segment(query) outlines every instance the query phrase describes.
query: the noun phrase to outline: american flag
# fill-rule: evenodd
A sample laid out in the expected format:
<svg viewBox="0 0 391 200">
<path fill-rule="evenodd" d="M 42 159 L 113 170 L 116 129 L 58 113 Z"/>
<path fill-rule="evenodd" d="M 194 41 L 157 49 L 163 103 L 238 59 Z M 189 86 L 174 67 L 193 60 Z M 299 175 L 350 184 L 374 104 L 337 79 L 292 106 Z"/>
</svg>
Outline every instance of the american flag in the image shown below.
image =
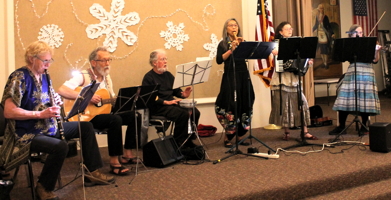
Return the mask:
<svg viewBox="0 0 391 200">
<path fill-rule="evenodd" d="M 257 11 L 257 19 L 255 39 L 257 41 L 270 42 L 274 40 L 274 35 L 275 35 L 274 31 L 273 24 L 267 5 L 267 0 L 258 0 Z M 264 82 L 267 87 L 269 87 L 272 76 L 274 72 L 274 66 L 273 59 L 271 58 L 269 59 L 261 59 L 254 63 L 254 74 L 258 75 Z"/>
<path fill-rule="evenodd" d="M 373 31 L 370 36 L 377 36 L 377 27 L 375 27 L 375 25 L 377 21 L 377 0 L 353 0 L 353 23 L 355 24 L 359 24 L 363 28 L 363 32 L 364 36 L 369 36 L 369 34 L 374 27 L 376 28 Z"/>
</svg>

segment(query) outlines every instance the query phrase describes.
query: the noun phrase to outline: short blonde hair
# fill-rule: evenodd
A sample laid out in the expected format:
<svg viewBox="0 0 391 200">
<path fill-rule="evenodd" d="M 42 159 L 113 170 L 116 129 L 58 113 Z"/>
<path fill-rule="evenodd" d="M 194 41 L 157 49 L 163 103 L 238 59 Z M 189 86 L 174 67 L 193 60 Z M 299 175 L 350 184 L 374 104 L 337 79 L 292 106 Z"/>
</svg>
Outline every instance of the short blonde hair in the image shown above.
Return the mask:
<svg viewBox="0 0 391 200">
<path fill-rule="evenodd" d="M 31 43 L 30 43 L 26 49 L 25 56 L 25 60 L 26 64 L 32 64 L 29 59 L 29 57 L 35 57 L 41 54 L 46 53 L 50 53 L 52 56 L 54 51 L 52 47 L 49 46 L 46 42 L 40 41 L 36 41 Z"/>
</svg>

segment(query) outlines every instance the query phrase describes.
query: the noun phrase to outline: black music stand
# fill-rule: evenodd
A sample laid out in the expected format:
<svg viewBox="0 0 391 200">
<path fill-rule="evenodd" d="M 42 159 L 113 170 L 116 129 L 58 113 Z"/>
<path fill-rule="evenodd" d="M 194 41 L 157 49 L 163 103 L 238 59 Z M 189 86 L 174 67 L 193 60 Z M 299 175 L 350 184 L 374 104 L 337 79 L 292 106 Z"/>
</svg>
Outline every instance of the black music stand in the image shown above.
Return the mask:
<svg viewBox="0 0 391 200">
<path fill-rule="evenodd" d="M 82 140 L 81 132 L 80 119 L 82 113 L 83 113 L 90 102 L 90 101 L 100 84 L 101 83 L 97 83 L 94 79 L 88 86 L 83 87 L 73 105 L 72 108 L 68 114 L 64 119 L 66 120 L 76 115 L 78 115 L 78 125 L 80 150 L 81 168 L 82 180 L 83 186 L 84 188 L 84 178 L 85 176 L 89 177 L 91 175 L 85 175 L 84 170 L 85 170 L 89 173 L 90 173 L 86 166 L 84 164 Z M 106 184 L 111 184 L 108 182 L 106 182 Z"/>
<path fill-rule="evenodd" d="M 193 121 L 191 122 L 191 127 L 189 127 L 189 135 L 184 142 L 180 145 L 178 149 L 180 149 L 190 138 L 193 133 L 195 134 L 201 146 L 204 146 L 198 134 L 197 127 L 195 123 L 195 105 L 194 96 L 195 92 L 194 87 L 195 84 L 203 83 L 207 81 L 209 77 L 211 66 L 212 68 L 212 61 L 209 59 L 205 60 L 176 65 L 176 74 L 173 86 L 173 88 L 177 88 L 181 87 L 192 86 L 193 90 L 192 95 L 192 105 Z M 209 157 L 206 151 L 205 152 L 206 157 L 209 158 Z"/>
<path fill-rule="evenodd" d="M 139 143 L 137 123 L 137 116 L 136 109 L 145 109 L 149 107 L 155 100 L 160 87 L 160 85 L 152 85 L 148 86 L 139 86 L 124 88 L 120 88 L 115 104 L 113 108 L 112 114 L 119 114 L 128 113 L 134 111 L 135 123 L 135 127 L 136 153 L 136 161 L 137 159 L 135 175 L 131 180 L 129 184 L 137 177 L 138 173 L 138 166 L 139 162 L 147 169 L 143 162 L 139 156 Z"/>
<path fill-rule="evenodd" d="M 239 46 L 232 52 L 232 56 L 233 70 L 235 73 L 235 63 L 234 59 L 263 59 L 268 58 L 274 48 L 276 44 L 273 42 L 241 42 Z M 249 136 L 245 137 L 240 142 L 238 139 L 238 135 L 237 130 L 235 134 L 236 139 L 235 144 L 225 153 L 232 153 L 232 154 L 222 158 L 218 160 L 213 161 L 213 164 L 216 164 L 228 158 L 239 154 L 256 157 L 261 158 L 268 159 L 268 157 L 263 157 L 251 154 L 246 154 L 240 151 L 238 147 L 240 143 L 244 142 L 248 138 L 252 139 L 253 138 L 262 144 L 270 150 L 276 153 L 276 151 L 267 145 L 257 138 L 252 135 L 251 126 L 251 120 L 252 116 L 249 117 L 250 128 L 250 132 Z M 234 96 L 236 97 L 236 75 L 234 72 Z M 237 101 L 235 97 L 234 101 L 235 107 L 235 114 L 236 118 L 238 116 L 237 111 Z M 251 113 L 252 107 L 249 107 L 249 114 Z M 237 119 L 233 121 L 236 125 L 238 120 Z M 233 151 L 233 147 L 235 150 Z M 250 84 L 250 82 L 247 83 Z"/>
<path fill-rule="evenodd" d="M 273 42 L 242 42 L 235 51 L 235 53 L 234 57 L 240 59 L 267 59 L 270 55 L 271 51 L 274 49 L 276 44 Z M 266 147 L 271 151 L 276 152 L 276 151 L 254 136 L 252 134 L 251 124 L 252 122 L 252 117 L 250 117 L 249 122 L 250 126 L 249 135 L 238 142 L 239 143 L 234 145 L 226 152 L 229 152 L 247 139 L 254 139 Z M 252 108 L 253 107 L 249 107 L 249 114 Z"/>
<path fill-rule="evenodd" d="M 355 89 L 354 87 L 355 93 L 355 116 L 354 120 L 339 133 L 336 136 L 331 142 L 336 142 L 342 133 L 343 133 L 354 123 L 356 123 L 356 130 L 359 131 L 359 127 L 358 124 L 362 124 L 360 125 L 368 130 L 368 127 L 361 122 L 358 117 L 358 111 L 357 82 L 357 73 L 356 62 L 368 63 L 372 62 L 374 58 L 377 38 L 375 37 L 357 37 L 353 38 L 346 38 L 336 39 L 334 45 L 333 59 L 336 61 L 341 62 L 349 61 L 354 63 L 354 75 Z"/>
<path fill-rule="evenodd" d="M 301 132 L 300 136 L 302 140 L 298 139 L 299 144 L 283 148 L 286 149 L 311 145 L 316 145 L 323 146 L 319 144 L 311 144 L 306 141 L 304 130 L 304 114 L 303 107 L 301 79 L 300 76 L 304 76 L 306 71 L 302 62 L 302 58 L 315 58 L 318 39 L 317 37 L 303 37 L 305 38 L 297 37 L 292 37 L 290 38 L 283 38 L 279 40 L 279 47 L 278 60 L 286 61 L 290 59 L 295 59 L 301 62 L 296 62 L 299 71 L 297 75 L 299 75 L 299 82 L 297 91 L 298 95 L 298 108 L 300 111 L 301 128 Z"/>
</svg>

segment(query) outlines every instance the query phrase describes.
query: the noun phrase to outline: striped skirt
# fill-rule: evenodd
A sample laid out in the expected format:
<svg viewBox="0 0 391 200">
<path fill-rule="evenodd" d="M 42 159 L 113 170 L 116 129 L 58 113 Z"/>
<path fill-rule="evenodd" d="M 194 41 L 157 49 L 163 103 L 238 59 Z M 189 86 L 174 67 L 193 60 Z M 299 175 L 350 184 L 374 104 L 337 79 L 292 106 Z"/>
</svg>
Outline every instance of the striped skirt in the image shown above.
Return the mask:
<svg viewBox="0 0 391 200">
<path fill-rule="evenodd" d="M 284 127 L 297 127 L 301 126 L 301 113 L 298 107 L 298 95 L 296 87 L 291 87 L 283 86 L 283 89 L 281 91 L 281 99 L 280 96 L 280 91 L 277 86 L 272 87 L 272 108 L 271 113 L 269 119 L 269 123 Z M 309 107 L 306 98 L 302 92 L 301 95 L 303 106 L 304 121 L 303 122 L 305 126 L 310 125 L 310 118 Z M 279 106 L 281 101 L 281 107 Z"/>
<path fill-rule="evenodd" d="M 380 103 L 376 83 L 374 71 L 371 64 L 367 63 L 356 63 L 357 73 L 357 111 L 363 113 L 367 113 L 371 115 L 376 115 L 380 114 Z M 337 98 L 333 106 L 333 110 L 340 111 L 356 112 L 355 87 L 355 75 L 354 64 L 350 64 L 346 73 L 339 88 Z"/>
</svg>

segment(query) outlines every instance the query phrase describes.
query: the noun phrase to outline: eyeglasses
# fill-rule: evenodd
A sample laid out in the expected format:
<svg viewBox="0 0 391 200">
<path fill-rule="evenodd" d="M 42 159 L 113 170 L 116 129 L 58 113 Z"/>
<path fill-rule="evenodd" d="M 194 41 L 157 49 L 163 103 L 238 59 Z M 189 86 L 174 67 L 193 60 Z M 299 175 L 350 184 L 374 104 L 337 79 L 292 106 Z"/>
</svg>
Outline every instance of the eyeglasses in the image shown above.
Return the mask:
<svg viewBox="0 0 391 200">
<path fill-rule="evenodd" d="M 282 30 L 295 30 L 292 28 L 285 28 Z"/>
<path fill-rule="evenodd" d="M 52 58 L 49 60 L 43 60 L 37 56 L 34 57 L 36 58 L 43 62 L 43 64 L 49 64 L 50 62 L 50 64 L 54 62 L 54 59 Z"/>
<path fill-rule="evenodd" d="M 160 58 L 157 60 L 162 61 L 168 61 L 168 58 L 164 57 L 166 58 Z"/>
<path fill-rule="evenodd" d="M 94 60 L 96 61 L 104 63 L 108 63 L 107 62 L 109 63 L 112 62 L 112 59 L 107 59 L 109 60 Z"/>
<path fill-rule="evenodd" d="M 238 25 L 236 24 L 228 24 L 228 27 L 238 27 Z"/>
</svg>

